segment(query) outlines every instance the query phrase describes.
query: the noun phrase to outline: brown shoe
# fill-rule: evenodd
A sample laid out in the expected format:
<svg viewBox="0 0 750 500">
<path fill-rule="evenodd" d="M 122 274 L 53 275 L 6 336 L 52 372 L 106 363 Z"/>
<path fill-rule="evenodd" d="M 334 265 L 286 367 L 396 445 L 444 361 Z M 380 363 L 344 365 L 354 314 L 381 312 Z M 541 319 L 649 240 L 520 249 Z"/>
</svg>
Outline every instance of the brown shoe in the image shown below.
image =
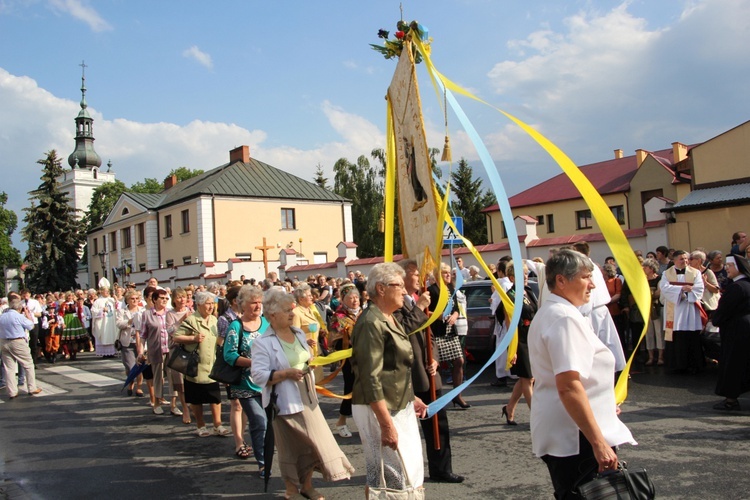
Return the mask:
<svg viewBox="0 0 750 500">
<path fill-rule="evenodd" d="M 29 393 L 30 396 L 32 396 L 40 394 L 42 391 L 42 389 L 41 388 L 37 388 L 37 389 Z"/>
</svg>

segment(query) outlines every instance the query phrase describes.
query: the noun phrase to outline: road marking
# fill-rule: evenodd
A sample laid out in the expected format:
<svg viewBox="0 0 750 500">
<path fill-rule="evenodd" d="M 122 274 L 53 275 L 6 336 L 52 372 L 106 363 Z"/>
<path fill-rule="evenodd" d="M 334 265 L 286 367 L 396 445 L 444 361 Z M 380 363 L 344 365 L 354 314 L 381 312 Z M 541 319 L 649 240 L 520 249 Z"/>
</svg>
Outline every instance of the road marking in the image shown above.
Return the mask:
<svg viewBox="0 0 750 500">
<path fill-rule="evenodd" d="M 45 371 L 56 373 L 73 379 L 82 382 L 98 387 L 103 387 L 115 385 L 124 383 L 120 380 L 94 373 L 70 366 L 54 366 L 52 367 L 48 367 Z"/>
</svg>

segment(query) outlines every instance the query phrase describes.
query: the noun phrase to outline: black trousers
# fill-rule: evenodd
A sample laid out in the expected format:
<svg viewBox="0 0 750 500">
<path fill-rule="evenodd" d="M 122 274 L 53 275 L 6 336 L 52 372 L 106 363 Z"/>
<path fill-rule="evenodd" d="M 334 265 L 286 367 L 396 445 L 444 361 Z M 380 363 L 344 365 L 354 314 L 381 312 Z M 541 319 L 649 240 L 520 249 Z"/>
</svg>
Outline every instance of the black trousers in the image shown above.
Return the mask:
<svg viewBox="0 0 750 500">
<path fill-rule="evenodd" d="M 452 458 L 450 444 L 449 428 L 447 414 L 445 409 L 440 409 L 437 414 L 438 425 L 439 429 L 440 449 L 436 450 L 433 430 L 434 424 L 432 418 L 423 420 L 420 420 L 424 436 L 428 461 L 428 469 L 429 475 L 432 479 L 441 475 L 441 474 L 452 473 Z M 433 400 L 430 396 L 429 390 L 426 392 L 415 392 L 415 395 L 421 399 L 425 404 L 430 404 Z M 435 391 L 438 399 L 441 395 L 441 390 Z"/>
<path fill-rule="evenodd" d="M 29 332 L 29 346 L 31 354 L 32 359 L 35 366 L 36 366 L 38 349 L 39 341 L 39 336 L 40 328 L 37 322 Z"/>
<path fill-rule="evenodd" d="M 580 479 L 582 484 L 589 481 L 595 477 L 598 467 L 592 448 L 590 444 L 583 434 L 579 432 L 579 454 L 574 456 L 560 457 L 549 455 L 541 457 L 547 466 L 550 474 L 554 490 L 554 497 L 559 500 L 579 498 L 573 492 L 573 488 Z"/>
</svg>

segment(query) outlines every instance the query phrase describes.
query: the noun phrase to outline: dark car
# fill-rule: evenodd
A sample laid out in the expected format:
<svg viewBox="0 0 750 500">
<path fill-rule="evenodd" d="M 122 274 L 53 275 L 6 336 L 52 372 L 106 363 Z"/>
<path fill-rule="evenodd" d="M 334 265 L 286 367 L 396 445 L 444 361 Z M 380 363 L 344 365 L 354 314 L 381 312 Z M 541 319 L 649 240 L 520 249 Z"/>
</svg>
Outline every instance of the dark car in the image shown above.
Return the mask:
<svg viewBox="0 0 750 500">
<path fill-rule="evenodd" d="M 466 295 L 466 312 L 468 324 L 468 331 L 465 341 L 465 349 L 475 358 L 487 358 L 495 349 L 495 339 L 494 330 L 495 320 L 490 307 L 490 301 L 493 291 L 492 282 L 488 280 L 465 282 L 460 290 Z"/>
<path fill-rule="evenodd" d="M 493 291 L 493 286 L 490 280 L 464 282 L 460 290 L 466 295 L 467 306 L 466 311 L 468 326 L 468 331 L 465 342 L 465 348 L 474 359 L 486 359 L 494 352 L 496 343 L 494 334 L 495 320 L 490 305 L 490 301 Z M 529 285 L 534 293 L 538 296 L 538 286 L 535 281 L 529 280 Z"/>
</svg>

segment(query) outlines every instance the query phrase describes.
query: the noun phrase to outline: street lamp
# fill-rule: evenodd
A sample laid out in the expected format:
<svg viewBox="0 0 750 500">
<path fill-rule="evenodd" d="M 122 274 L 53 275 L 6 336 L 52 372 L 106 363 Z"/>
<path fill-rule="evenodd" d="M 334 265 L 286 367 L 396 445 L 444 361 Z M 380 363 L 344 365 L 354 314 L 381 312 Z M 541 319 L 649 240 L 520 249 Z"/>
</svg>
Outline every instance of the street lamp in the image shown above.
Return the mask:
<svg viewBox="0 0 750 500">
<path fill-rule="evenodd" d="M 102 250 L 96 255 L 98 255 L 102 271 L 103 277 L 106 277 L 107 272 L 106 274 L 105 260 L 106 254 L 104 250 Z"/>
<path fill-rule="evenodd" d="M 301 257 L 302 255 L 302 245 L 303 239 L 301 236 L 299 239 L 300 249 L 299 253 Z"/>
</svg>

